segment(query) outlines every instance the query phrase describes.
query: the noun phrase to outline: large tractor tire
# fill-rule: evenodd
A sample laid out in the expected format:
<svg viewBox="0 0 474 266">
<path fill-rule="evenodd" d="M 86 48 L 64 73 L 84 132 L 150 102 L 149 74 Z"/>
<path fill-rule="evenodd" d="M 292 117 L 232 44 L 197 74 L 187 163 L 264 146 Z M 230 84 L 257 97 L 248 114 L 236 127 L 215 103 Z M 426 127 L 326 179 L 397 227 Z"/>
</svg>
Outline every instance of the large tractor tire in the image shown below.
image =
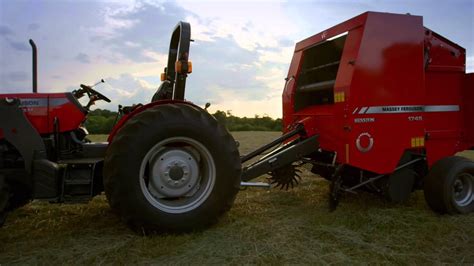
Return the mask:
<svg viewBox="0 0 474 266">
<path fill-rule="evenodd" d="M 431 170 L 425 178 L 424 183 L 424 193 L 426 201 L 431 208 L 435 211 L 442 214 L 446 213 L 450 214 L 465 213 L 469 213 L 474 211 L 474 162 L 466 158 L 456 156 L 452 156 L 440 160 L 433 165 Z"/>
<path fill-rule="evenodd" d="M 184 104 L 163 104 L 145 110 L 127 121 L 114 138 L 106 153 L 104 168 L 104 181 L 105 191 L 111 208 L 119 214 L 126 223 L 139 230 L 182 232 L 202 229 L 216 222 L 223 213 L 230 209 L 240 186 L 241 165 L 239 152 L 232 136 L 216 119 L 200 108 Z"/>
<path fill-rule="evenodd" d="M 28 187 L 18 182 L 13 182 L 14 178 L 21 174 L 26 175 L 26 172 L 23 170 L 19 170 L 15 171 L 12 171 L 8 174 L 0 174 L 0 228 L 4 223 L 8 213 L 29 203 L 31 199 L 31 188 Z"/>
<path fill-rule="evenodd" d="M 0 228 L 4 223 L 7 215 L 8 203 L 10 195 L 6 181 L 4 175 L 0 175 Z"/>
<path fill-rule="evenodd" d="M 12 169 L 6 176 L 7 184 L 10 194 L 8 208 L 9 211 L 12 211 L 21 207 L 31 202 L 32 198 L 32 184 L 25 184 L 24 182 L 29 179 L 28 174 L 24 169 Z"/>
</svg>

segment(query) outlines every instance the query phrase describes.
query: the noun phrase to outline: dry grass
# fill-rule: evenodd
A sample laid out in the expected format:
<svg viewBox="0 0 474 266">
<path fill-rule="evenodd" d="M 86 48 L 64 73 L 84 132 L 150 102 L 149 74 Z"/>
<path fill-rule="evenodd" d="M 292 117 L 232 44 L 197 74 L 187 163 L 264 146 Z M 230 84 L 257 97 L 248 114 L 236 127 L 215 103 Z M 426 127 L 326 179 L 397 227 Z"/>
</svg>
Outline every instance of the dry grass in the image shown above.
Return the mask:
<svg viewBox="0 0 474 266">
<path fill-rule="evenodd" d="M 245 264 L 249 263 L 266 264 L 310 264 L 318 263 L 353 264 L 380 263 L 403 264 L 474 263 L 474 214 L 461 216 L 440 216 L 433 213 L 425 204 L 422 191 L 414 193 L 408 203 L 401 205 L 390 204 L 371 194 L 347 195 L 335 212 L 329 212 L 327 206 L 327 182 L 314 178 L 306 172 L 303 184 L 291 191 L 251 189 L 240 192 L 233 208 L 217 225 L 203 232 L 180 235 L 168 235 L 138 236 L 124 225 L 112 214 L 104 197 L 100 195 L 88 204 L 76 205 L 50 205 L 46 203 L 35 202 L 13 212 L 0 232 L 0 264 L 149 264 L 153 263 L 180 264 Z M 253 147 L 276 137 L 279 133 L 251 132 L 239 132 L 234 134 L 241 143 L 241 149 L 244 153 Z"/>
</svg>

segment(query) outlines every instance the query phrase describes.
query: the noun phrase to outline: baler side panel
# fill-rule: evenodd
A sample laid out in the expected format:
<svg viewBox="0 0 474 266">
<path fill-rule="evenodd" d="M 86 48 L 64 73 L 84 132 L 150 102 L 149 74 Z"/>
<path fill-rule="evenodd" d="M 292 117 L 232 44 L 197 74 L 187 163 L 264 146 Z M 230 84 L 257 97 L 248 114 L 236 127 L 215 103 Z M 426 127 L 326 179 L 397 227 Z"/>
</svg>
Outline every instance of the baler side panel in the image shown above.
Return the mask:
<svg viewBox="0 0 474 266">
<path fill-rule="evenodd" d="M 423 113 L 417 112 L 416 107 L 411 113 L 400 107 L 424 105 L 423 36 L 422 17 L 416 16 L 375 13 L 369 12 L 364 28 L 364 32 L 355 66 L 354 74 L 350 88 L 349 107 L 350 131 L 349 164 L 353 166 L 380 174 L 392 173 L 405 150 L 422 147 L 420 139 L 424 137 L 424 124 L 420 117 Z M 389 108 L 394 106 L 398 108 Z"/>
<path fill-rule="evenodd" d="M 464 106 L 464 127 L 466 130 L 466 135 L 465 141 L 467 145 L 466 145 L 468 149 L 474 149 L 474 73 L 470 73 L 465 75 L 465 83 L 463 92 Z"/>
<path fill-rule="evenodd" d="M 312 106 L 300 111 L 294 114 L 298 120 L 303 120 L 310 116 L 309 122 L 305 124 L 305 128 L 308 132 L 319 135 L 319 140 L 321 148 L 325 150 L 338 152 L 337 162 L 342 163 L 346 163 L 349 159 L 348 146 L 349 148 L 348 115 L 349 109 L 347 100 L 350 96 L 350 86 L 353 74 L 354 68 L 353 62 L 357 57 L 364 28 L 360 27 L 351 30 L 348 32 L 341 57 L 335 84 L 334 87 L 334 94 L 342 98 L 331 104 Z"/>
<path fill-rule="evenodd" d="M 303 57 L 303 52 L 299 51 L 294 53 L 290 66 L 285 85 L 282 95 L 282 109 L 283 113 L 282 116 L 283 128 L 283 132 L 289 131 L 288 125 L 289 127 L 294 120 L 293 114 L 294 112 L 294 95 L 296 87 L 296 81 Z"/>
<path fill-rule="evenodd" d="M 321 32 L 316 34 L 301 41 L 296 44 L 295 51 L 300 51 L 330 38 L 336 36 L 340 34 L 358 27 L 364 24 L 367 17 L 367 15 L 371 12 L 367 12 L 341 23 Z"/>
<path fill-rule="evenodd" d="M 433 32 L 428 29 L 425 29 L 424 41 L 425 45 L 425 50 L 429 51 L 429 61 L 425 75 L 426 105 L 432 106 L 432 112 L 425 112 L 424 117 L 426 129 L 426 148 L 428 163 L 431 165 L 440 159 L 454 154 L 459 151 L 466 149 L 465 145 L 462 141 L 462 136 L 465 132 L 463 117 L 464 109 L 462 105 L 463 97 L 463 90 L 465 79 L 465 50 L 456 44 Z M 451 108 L 451 110 L 439 112 L 441 107 L 446 108 Z"/>
<path fill-rule="evenodd" d="M 354 66 L 359 51 L 364 29 L 363 27 L 358 27 L 358 28 L 351 30 L 348 35 L 344 48 L 343 54 L 341 58 L 341 63 L 339 68 L 335 86 L 335 93 L 342 93 L 344 100 L 342 103 L 335 103 L 343 105 L 343 124 L 337 130 L 342 133 L 341 141 L 338 142 L 337 151 L 340 156 L 337 157 L 337 162 L 350 164 L 350 145 L 351 147 L 350 139 L 351 133 L 349 129 L 351 126 L 351 111 L 349 98 L 351 97 L 350 90 L 350 86 L 352 82 L 355 67 Z"/>
<path fill-rule="evenodd" d="M 435 112 L 425 113 L 424 117 L 426 128 L 426 148 L 428 163 L 431 165 L 443 157 L 450 156 L 461 150 L 461 144 L 462 127 L 463 123 L 462 118 L 461 111 L 459 109 L 447 112 Z M 430 106 L 450 106 L 460 108 L 461 98 L 462 79 L 463 73 L 435 72 L 426 72 L 426 78 L 427 100 Z"/>
<path fill-rule="evenodd" d="M 318 35 L 315 35 L 302 42 L 298 43 L 290 68 L 288 78 L 295 77 L 293 82 L 288 82 L 283 94 L 283 119 L 285 127 L 297 121 L 303 121 L 306 131 L 309 135 L 318 134 L 320 139 L 321 148 L 337 152 L 337 159 L 343 161 L 346 157 L 346 150 L 347 141 L 340 141 L 347 139 L 347 131 L 343 130 L 347 119 L 346 115 L 348 110 L 346 100 L 349 94 L 349 88 L 354 67 L 353 62 L 357 55 L 362 35 L 362 30 L 361 26 L 366 17 L 366 13 L 357 18 L 353 19 L 329 29 Z M 319 105 L 309 106 L 295 113 L 295 95 L 302 63 L 304 59 L 304 52 L 323 42 L 327 39 L 335 36 L 347 32 L 344 43 L 337 72 L 336 80 L 334 86 L 334 95 L 338 95 L 336 103 Z M 309 97 L 316 97 L 310 93 L 302 93 Z M 307 49 L 298 51 L 298 47 L 306 47 Z M 312 44 L 309 40 L 313 40 Z"/>
<path fill-rule="evenodd" d="M 341 62 L 338 71 L 335 87 L 335 92 L 344 92 L 345 97 L 346 99 L 350 98 L 350 87 L 352 82 L 355 64 L 359 51 L 364 29 L 363 27 L 359 27 L 349 31 L 341 59 Z M 347 104 L 347 101 L 344 102 Z"/>
</svg>

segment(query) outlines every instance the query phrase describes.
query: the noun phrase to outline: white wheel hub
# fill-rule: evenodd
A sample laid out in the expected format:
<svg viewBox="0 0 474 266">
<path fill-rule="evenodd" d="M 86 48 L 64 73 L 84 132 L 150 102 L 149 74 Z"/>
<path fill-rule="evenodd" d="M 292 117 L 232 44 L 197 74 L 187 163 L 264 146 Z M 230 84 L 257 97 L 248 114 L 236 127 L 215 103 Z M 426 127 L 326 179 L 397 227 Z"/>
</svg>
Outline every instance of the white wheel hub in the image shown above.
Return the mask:
<svg viewBox="0 0 474 266">
<path fill-rule="evenodd" d="M 199 169 L 198 164 L 194 156 L 184 149 L 169 149 L 153 157 L 150 161 L 150 170 L 151 176 L 149 188 L 151 193 L 156 197 L 160 198 L 169 197 L 174 197 L 191 196 L 198 187 L 197 186 L 199 179 Z"/>
</svg>

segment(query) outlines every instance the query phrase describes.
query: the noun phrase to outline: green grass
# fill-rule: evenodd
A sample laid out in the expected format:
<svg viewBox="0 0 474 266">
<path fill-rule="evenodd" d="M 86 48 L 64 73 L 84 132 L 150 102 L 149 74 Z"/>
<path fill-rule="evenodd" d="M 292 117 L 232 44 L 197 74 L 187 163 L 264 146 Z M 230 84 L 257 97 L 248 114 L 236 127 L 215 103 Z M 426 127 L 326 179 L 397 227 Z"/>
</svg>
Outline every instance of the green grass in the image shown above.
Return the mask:
<svg viewBox="0 0 474 266">
<path fill-rule="evenodd" d="M 107 139 L 108 135 L 104 134 L 98 134 L 94 135 L 90 135 L 86 137 L 93 142 L 103 142 L 107 141 Z"/>
<path fill-rule="evenodd" d="M 318 263 L 353 264 L 380 263 L 405 264 L 474 263 L 474 215 L 442 216 L 433 213 L 426 205 L 422 192 L 415 192 L 406 204 L 396 205 L 385 202 L 378 197 L 367 193 L 345 196 L 336 211 L 329 213 L 327 199 L 328 183 L 311 175 L 307 170 L 303 169 L 305 174 L 301 185 L 291 191 L 248 189 L 240 192 L 233 208 L 218 224 L 202 232 L 179 235 L 155 235 L 139 236 L 126 227 L 110 210 L 104 196 L 97 196 L 90 204 L 70 205 L 52 205 L 40 202 L 35 202 L 13 212 L 8 218 L 6 225 L 0 229 L 0 264 L 102 264 L 149 264 L 153 263 L 180 264 L 310 264 Z M 265 132 L 236 132 L 235 137 L 240 141 L 242 153 L 275 137 L 279 133 Z"/>
</svg>

